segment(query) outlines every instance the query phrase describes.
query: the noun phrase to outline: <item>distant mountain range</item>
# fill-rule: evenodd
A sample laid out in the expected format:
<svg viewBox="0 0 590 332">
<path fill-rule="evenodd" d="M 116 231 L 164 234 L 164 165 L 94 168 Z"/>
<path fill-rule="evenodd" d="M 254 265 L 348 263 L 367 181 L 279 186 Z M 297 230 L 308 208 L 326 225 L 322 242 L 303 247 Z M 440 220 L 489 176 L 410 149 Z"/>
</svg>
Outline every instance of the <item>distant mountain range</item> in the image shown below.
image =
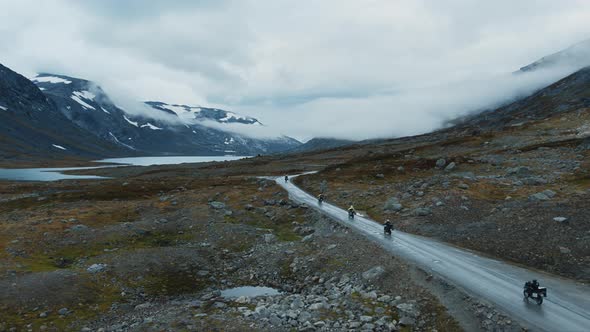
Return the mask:
<svg viewBox="0 0 590 332">
<path fill-rule="evenodd" d="M 334 148 L 355 143 L 351 141 L 328 138 L 315 138 L 303 144 L 292 138 L 285 136 L 270 138 L 255 138 L 233 132 L 228 127 L 238 125 L 246 128 L 264 125 L 257 119 L 221 109 L 150 101 L 143 102 L 144 110 L 130 112 L 115 104 L 100 86 L 88 80 L 43 72 L 30 80 L 0 64 L 0 156 L 6 160 L 20 160 L 24 158 L 58 158 L 62 156 L 72 156 L 88 158 L 141 155 L 249 155 L 279 153 L 295 153 Z M 585 97 L 590 81 L 590 68 L 585 68 L 566 78 L 527 97 L 497 109 L 469 115 L 450 122 L 456 129 L 465 128 L 488 130 L 506 125 L 517 126 L 550 113 L 559 112 L 575 107 L 590 107 L 590 100 Z M 590 65 L 590 39 L 562 51 L 552 54 L 521 68 L 518 72 L 524 73 L 554 66 L 567 66 L 576 70 Z"/>
<path fill-rule="evenodd" d="M 20 155 L 32 154 L 41 157 L 57 154 L 73 155 L 83 157 L 99 157 L 131 155 L 251 155 L 284 152 L 302 144 L 296 140 L 285 136 L 271 138 L 254 138 L 222 129 L 223 125 L 263 126 L 259 120 L 220 109 L 194 106 L 171 104 L 155 101 L 144 102 L 144 107 L 152 112 L 128 112 L 115 104 L 99 85 L 87 80 L 61 75 L 42 73 L 30 80 L 1 65 L 0 88 L 0 115 L 2 134 L 0 145 L 1 153 L 6 157 L 16 158 Z M 210 123 L 217 123 L 218 127 L 212 128 Z"/>
</svg>

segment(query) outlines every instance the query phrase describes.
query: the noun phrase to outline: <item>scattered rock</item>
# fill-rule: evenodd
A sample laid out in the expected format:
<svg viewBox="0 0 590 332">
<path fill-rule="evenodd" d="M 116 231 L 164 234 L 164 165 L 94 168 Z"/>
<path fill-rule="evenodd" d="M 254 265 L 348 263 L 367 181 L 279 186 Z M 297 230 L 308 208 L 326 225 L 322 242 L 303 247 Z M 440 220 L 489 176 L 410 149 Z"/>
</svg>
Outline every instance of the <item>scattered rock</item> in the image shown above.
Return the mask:
<svg viewBox="0 0 590 332">
<path fill-rule="evenodd" d="M 58 314 L 62 316 L 65 316 L 69 314 L 69 309 L 64 307 L 65 308 L 62 308 L 58 310 Z"/>
<path fill-rule="evenodd" d="M 557 222 L 564 223 L 568 221 L 568 218 L 564 217 L 554 217 L 553 220 Z"/>
<path fill-rule="evenodd" d="M 441 168 L 442 170 L 443 166 L 444 168 L 446 164 L 446 160 L 441 158 L 436 161 L 436 166 L 437 168 Z"/>
<path fill-rule="evenodd" d="M 383 179 L 385 177 L 384 174 L 378 173 L 380 174 L 376 174 L 375 177 L 379 179 Z"/>
</svg>

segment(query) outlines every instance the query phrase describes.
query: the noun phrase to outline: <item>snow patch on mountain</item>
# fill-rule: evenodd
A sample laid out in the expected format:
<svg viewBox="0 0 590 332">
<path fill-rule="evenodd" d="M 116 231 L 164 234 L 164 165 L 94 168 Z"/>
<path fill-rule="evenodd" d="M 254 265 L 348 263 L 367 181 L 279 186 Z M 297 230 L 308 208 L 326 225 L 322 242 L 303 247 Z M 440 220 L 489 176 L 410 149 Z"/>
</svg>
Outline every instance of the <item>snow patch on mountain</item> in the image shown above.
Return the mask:
<svg viewBox="0 0 590 332">
<path fill-rule="evenodd" d="M 63 84 L 70 84 L 73 82 L 71 81 L 60 77 L 52 76 L 39 76 L 32 78 L 31 81 L 43 83 Z"/>
<path fill-rule="evenodd" d="M 147 122 L 149 123 L 147 123 L 143 125 L 141 125 L 141 128 L 145 128 L 146 127 L 153 130 L 163 130 L 163 129 L 151 124 L 151 123 Z"/>
<path fill-rule="evenodd" d="M 115 141 L 117 143 L 133 150 L 137 150 L 134 147 L 129 145 L 122 142 L 111 132 L 109 132 L 109 134 Z"/>
<path fill-rule="evenodd" d="M 68 150 L 67 149 L 60 145 L 54 144 L 52 144 L 52 146 L 58 149 L 64 150 Z"/>
<path fill-rule="evenodd" d="M 138 122 L 136 122 L 132 121 L 125 116 L 123 116 L 126 121 L 130 124 L 136 127 L 139 127 Z"/>
<path fill-rule="evenodd" d="M 74 91 L 73 94 L 81 98 L 94 101 L 94 100 L 96 96 L 95 94 L 89 91 L 83 90 L 85 91 Z"/>
<path fill-rule="evenodd" d="M 101 110 L 105 113 L 110 114 L 110 112 L 105 109 L 102 107 L 101 106 Z"/>
<path fill-rule="evenodd" d="M 0 105 L 0 110 L 6 111 L 9 109 L 7 107 L 1 106 Z"/>
<path fill-rule="evenodd" d="M 92 93 L 88 91 L 74 91 L 70 98 L 80 104 L 83 108 L 96 110 L 95 108 L 84 101 L 82 99 L 93 101 L 96 96 Z"/>
</svg>

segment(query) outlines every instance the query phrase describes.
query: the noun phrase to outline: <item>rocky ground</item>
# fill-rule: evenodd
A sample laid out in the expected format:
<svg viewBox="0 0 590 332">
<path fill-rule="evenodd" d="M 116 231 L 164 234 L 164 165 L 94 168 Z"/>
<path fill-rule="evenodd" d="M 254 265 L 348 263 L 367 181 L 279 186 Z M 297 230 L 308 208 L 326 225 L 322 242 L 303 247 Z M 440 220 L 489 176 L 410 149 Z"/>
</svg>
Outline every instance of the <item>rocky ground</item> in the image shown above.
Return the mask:
<svg viewBox="0 0 590 332">
<path fill-rule="evenodd" d="M 0 183 L 0 276 L 0 331 L 63 331 L 262 330 L 409 330 L 424 331 L 439 330 L 451 331 L 463 329 L 428 287 L 417 282 L 415 269 L 384 253 L 375 245 L 324 218 L 306 207 L 292 203 L 281 189 L 271 182 L 253 177 L 221 176 L 234 173 L 215 166 L 192 177 L 180 170 L 170 177 L 168 168 L 159 173 L 151 169 L 121 180 L 83 181 L 64 181 L 52 183 Z M 221 290 L 244 285 L 272 287 L 282 292 L 278 296 L 227 298 L 220 297 Z M 462 319 L 461 325 L 507 324 L 497 312 L 492 320 L 478 316 L 475 305 Z"/>
</svg>

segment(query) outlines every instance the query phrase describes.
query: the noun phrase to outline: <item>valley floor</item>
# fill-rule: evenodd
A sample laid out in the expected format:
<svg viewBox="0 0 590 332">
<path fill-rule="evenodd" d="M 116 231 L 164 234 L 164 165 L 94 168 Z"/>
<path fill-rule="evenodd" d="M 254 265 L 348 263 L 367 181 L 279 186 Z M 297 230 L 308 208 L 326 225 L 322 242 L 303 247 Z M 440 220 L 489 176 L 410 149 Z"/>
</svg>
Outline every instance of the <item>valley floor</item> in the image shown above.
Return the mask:
<svg viewBox="0 0 590 332">
<path fill-rule="evenodd" d="M 297 162 L 263 161 L 254 159 L 239 162 L 101 170 L 125 178 L 95 181 L 65 181 L 48 183 L 0 182 L 0 331 L 21 330 L 73 331 L 250 330 L 365 330 L 388 331 L 393 329 L 425 331 L 493 330 L 519 330 L 518 325 L 486 304 L 470 298 L 436 278 L 391 256 L 359 235 L 288 199 L 287 194 L 272 182 L 252 176 L 274 168 L 273 173 L 297 172 L 319 167 L 302 158 Z M 283 292 L 275 297 L 226 299 L 220 296 L 220 290 L 243 285 L 270 286 Z"/>
<path fill-rule="evenodd" d="M 430 236 L 493 256 L 581 281 L 590 281 L 590 218 L 586 204 L 590 197 L 589 153 L 585 139 L 570 129 L 583 118 L 573 113 L 494 133 L 474 134 L 440 132 L 427 135 L 296 155 L 253 158 L 234 162 L 101 169 L 83 172 L 114 177 L 108 180 L 43 183 L 0 182 L 0 330 L 101 330 L 107 331 L 180 330 L 302 330 L 355 329 L 432 331 L 475 330 L 504 331 L 519 330 L 515 320 L 468 296 L 448 284 L 390 256 L 352 232 L 289 200 L 285 192 L 273 183 L 256 177 L 319 171 L 295 181 L 312 195 L 324 191 L 329 202 L 345 207 L 352 203 L 378 222 L 390 218 L 399 230 Z M 244 285 L 271 286 L 284 292 L 281 296 L 230 300 L 219 297 L 219 290 Z"/>
</svg>

